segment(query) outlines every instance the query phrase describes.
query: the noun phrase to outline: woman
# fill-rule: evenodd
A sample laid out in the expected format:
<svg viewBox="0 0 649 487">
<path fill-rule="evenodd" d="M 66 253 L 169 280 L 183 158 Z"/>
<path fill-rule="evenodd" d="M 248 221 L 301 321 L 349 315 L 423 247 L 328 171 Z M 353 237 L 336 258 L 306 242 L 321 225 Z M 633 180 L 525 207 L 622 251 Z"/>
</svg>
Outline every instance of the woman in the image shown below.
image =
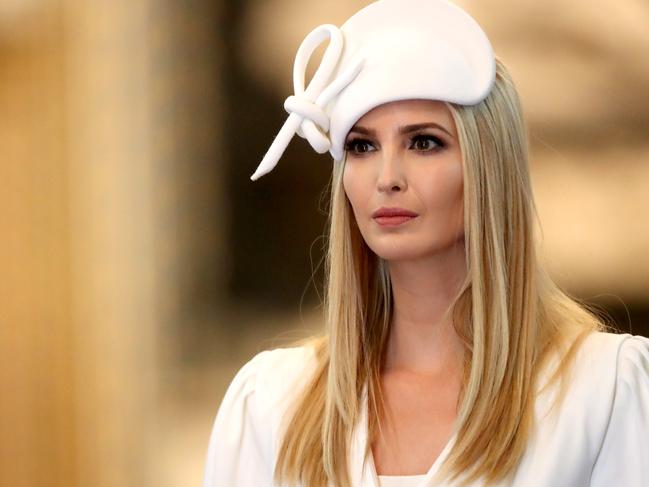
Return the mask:
<svg viewBox="0 0 649 487">
<path fill-rule="evenodd" d="M 495 57 L 486 36 L 472 18 L 450 2 L 435 0 L 381 0 L 359 11 L 339 29 L 327 24 L 311 32 L 297 52 L 294 95 L 284 104 L 290 115 L 252 179 L 271 171 L 296 130 L 319 152 L 329 151 L 334 158 L 330 207 L 324 335 L 287 348 L 260 352 L 237 372 L 218 410 L 208 450 L 204 486 L 485 486 L 649 486 L 649 338 L 607 332 L 605 323 L 553 284 L 537 257 L 526 133 L 518 96 L 505 66 Z M 303 73 L 312 50 L 327 37 L 331 40 L 322 65 L 305 91 Z"/>
</svg>

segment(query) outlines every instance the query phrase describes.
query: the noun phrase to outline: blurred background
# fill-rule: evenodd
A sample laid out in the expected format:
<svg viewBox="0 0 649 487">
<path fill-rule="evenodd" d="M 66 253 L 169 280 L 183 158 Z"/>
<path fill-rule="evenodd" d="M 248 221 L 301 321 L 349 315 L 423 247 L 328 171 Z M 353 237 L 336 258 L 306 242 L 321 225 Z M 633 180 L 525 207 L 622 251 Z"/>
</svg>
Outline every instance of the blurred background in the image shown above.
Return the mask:
<svg viewBox="0 0 649 487">
<path fill-rule="evenodd" d="M 143 486 L 176 487 L 201 484 L 209 432 L 223 393 L 237 370 L 257 352 L 319 331 L 325 199 L 331 161 L 296 136 L 275 171 L 254 183 L 248 180 L 287 116 L 282 101 L 293 92 L 291 75 L 295 53 L 304 36 L 320 23 L 340 24 L 368 1 L 256 0 L 122 0 L 83 2 L 71 0 L 1 0 L 0 15 L 0 486 Z M 649 3 L 643 0 L 561 1 L 484 0 L 459 2 L 483 27 L 518 84 L 531 134 L 532 177 L 543 228 L 543 248 L 555 279 L 570 293 L 608 312 L 622 330 L 648 335 L 649 316 Z M 325 49 L 322 45 L 310 65 L 311 74 Z"/>
</svg>

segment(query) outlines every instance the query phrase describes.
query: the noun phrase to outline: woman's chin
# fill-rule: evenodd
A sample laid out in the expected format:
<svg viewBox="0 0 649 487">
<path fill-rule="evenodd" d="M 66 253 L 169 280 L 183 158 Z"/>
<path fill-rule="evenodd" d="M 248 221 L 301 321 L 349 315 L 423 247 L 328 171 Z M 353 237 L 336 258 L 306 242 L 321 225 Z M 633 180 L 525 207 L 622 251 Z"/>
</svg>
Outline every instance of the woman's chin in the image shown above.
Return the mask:
<svg viewBox="0 0 649 487">
<path fill-rule="evenodd" d="M 376 255 L 385 260 L 390 262 L 418 260 L 426 255 L 426 253 L 418 250 L 403 248 L 387 248 L 384 246 L 375 246 L 372 250 Z"/>
<path fill-rule="evenodd" d="M 385 260 L 393 262 L 420 261 L 424 261 L 428 259 L 442 254 L 446 254 L 464 251 L 464 246 L 461 239 L 450 242 L 443 242 L 431 241 L 424 243 L 421 237 L 410 239 L 403 238 L 383 239 L 372 240 L 368 246 L 376 255 Z"/>
</svg>

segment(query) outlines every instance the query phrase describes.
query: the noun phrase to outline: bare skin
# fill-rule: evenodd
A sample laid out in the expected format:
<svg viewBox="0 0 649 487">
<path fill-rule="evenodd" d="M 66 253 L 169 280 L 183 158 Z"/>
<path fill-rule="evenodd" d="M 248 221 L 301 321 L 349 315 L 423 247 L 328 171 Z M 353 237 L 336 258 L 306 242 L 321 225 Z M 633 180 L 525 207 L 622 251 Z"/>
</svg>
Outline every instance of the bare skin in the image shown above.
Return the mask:
<svg viewBox="0 0 649 487">
<path fill-rule="evenodd" d="M 383 375 L 382 384 L 389 416 L 380 418 L 384 427 L 384 436 L 379 438 L 372 446 L 373 461 L 378 475 L 421 475 L 427 472 L 438 457 L 451 436 L 456 414 L 456 403 L 459 390 L 459 378 L 442 374 L 429 377 L 424 377 L 408 372 L 390 372 Z"/>
<path fill-rule="evenodd" d="M 456 405 L 460 384 L 463 349 L 449 319 L 444 319 L 443 314 L 466 274 L 463 221 L 463 174 L 460 149 L 455 125 L 449 110 L 443 102 L 428 100 L 403 100 L 385 104 L 375 108 L 360 118 L 347 136 L 347 158 L 342 182 L 364 240 L 373 251 L 388 262 L 393 287 L 394 311 L 382 378 L 382 384 L 389 414 L 381 419 L 386 436 L 371 446 L 378 475 L 413 475 L 426 473 L 450 438 L 456 415 Z M 379 225 L 371 214 L 380 207 L 399 207 L 415 212 L 417 216 L 404 224 L 390 227 Z M 402 133 L 400 127 L 433 122 L 440 126 L 420 128 Z"/>
</svg>

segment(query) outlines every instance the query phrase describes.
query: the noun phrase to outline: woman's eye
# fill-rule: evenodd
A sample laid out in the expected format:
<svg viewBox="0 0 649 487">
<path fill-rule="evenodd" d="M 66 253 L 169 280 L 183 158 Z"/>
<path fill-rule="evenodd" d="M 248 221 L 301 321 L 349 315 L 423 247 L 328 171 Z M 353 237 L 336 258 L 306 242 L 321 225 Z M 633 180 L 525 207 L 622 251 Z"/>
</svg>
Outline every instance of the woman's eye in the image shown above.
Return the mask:
<svg viewBox="0 0 649 487">
<path fill-rule="evenodd" d="M 362 139 L 352 139 L 346 143 L 345 149 L 354 153 L 359 154 L 369 152 L 369 148 L 371 144 L 368 140 Z"/>
<path fill-rule="evenodd" d="M 419 152 L 428 152 L 442 148 L 445 144 L 437 137 L 432 135 L 417 135 L 411 138 L 412 143 L 411 148 Z M 345 145 L 346 150 L 356 155 L 367 153 L 373 151 L 371 141 L 364 139 L 357 138 L 349 140 Z"/>
<path fill-rule="evenodd" d="M 426 152 L 432 150 L 436 148 L 440 148 L 444 146 L 443 142 L 438 138 L 434 136 L 430 135 L 419 135 L 412 138 L 414 148 Z"/>
</svg>

